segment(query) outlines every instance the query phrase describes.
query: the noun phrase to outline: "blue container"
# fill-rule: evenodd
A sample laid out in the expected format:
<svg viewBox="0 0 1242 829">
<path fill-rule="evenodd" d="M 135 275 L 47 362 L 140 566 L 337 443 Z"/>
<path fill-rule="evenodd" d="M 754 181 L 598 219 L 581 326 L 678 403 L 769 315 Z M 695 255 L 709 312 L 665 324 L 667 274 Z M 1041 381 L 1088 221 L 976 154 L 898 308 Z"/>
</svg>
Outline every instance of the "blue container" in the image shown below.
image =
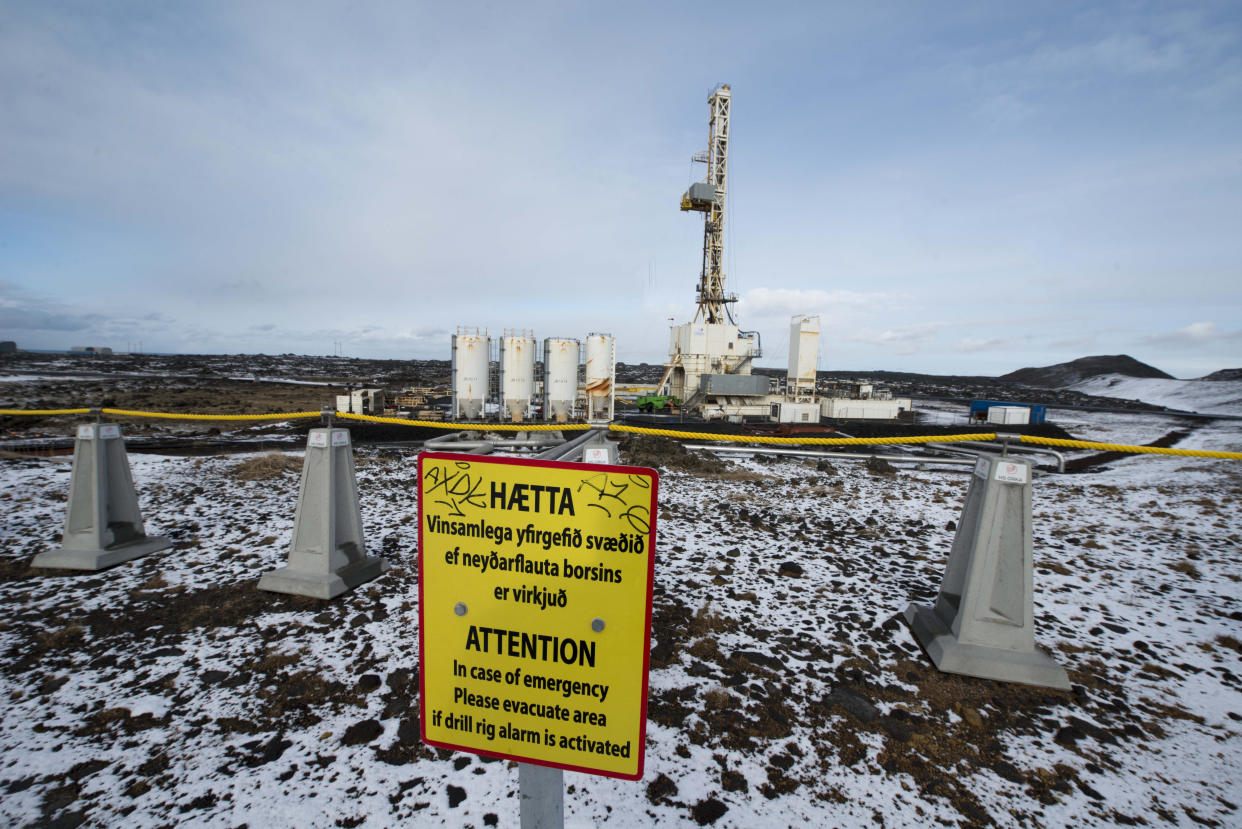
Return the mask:
<svg viewBox="0 0 1242 829">
<path fill-rule="evenodd" d="M 986 419 L 987 410 L 993 406 L 1020 406 L 1025 405 L 1030 409 L 1029 423 L 1037 424 L 1046 422 L 1046 406 L 1041 404 L 1032 405 L 1009 402 L 986 400 L 971 400 L 970 405 L 970 415 L 973 420 L 978 415 Z"/>
</svg>

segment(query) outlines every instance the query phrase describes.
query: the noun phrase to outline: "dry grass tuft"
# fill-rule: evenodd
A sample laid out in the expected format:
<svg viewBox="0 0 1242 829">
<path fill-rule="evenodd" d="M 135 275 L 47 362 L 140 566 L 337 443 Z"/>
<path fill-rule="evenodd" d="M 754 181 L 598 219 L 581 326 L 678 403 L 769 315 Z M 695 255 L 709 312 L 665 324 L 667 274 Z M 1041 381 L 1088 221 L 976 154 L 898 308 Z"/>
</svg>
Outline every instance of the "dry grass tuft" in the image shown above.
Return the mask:
<svg viewBox="0 0 1242 829">
<path fill-rule="evenodd" d="M 745 469 L 737 468 L 714 472 L 699 473 L 696 477 L 727 481 L 751 482 L 771 479 L 773 476 L 755 472 Z"/>
<path fill-rule="evenodd" d="M 1170 569 L 1184 574 L 1194 579 L 1199 579 L 1201 575 L 1197 568 L 1193 564 L 1188 561 L 1183 560 L 1168 565 Z"/>
<path fill-rule="evenodd" d="M 83 639 L 85 632 L 83 627 L 75 623 L 71 623 L 58 629 L 37 634 L 38 642 L 48 649 L 59 649 L 76 646 Z"/>
<path fill-rule="evenodd" d="M 157 573 L 138 586 L 140 590 L 151 590 L 164 588 L 169 586 L 162 573 Z"/>
<path fill-rule="evenodd" d="M 687 626 L 687 631 L 693 638 L 701 638 L 712 634 L 730 631 L 737 627 L 737 622 L 731 619 L 711 611 L 708 604 L 704 604 L 695 614 Z"/>
<path fill-rule="evenodd" d="M 711 638 L 703 638 L 697 640 L 690 645 L 687 650 L 691 655 L 698 659 L 705 661 L 711 660 L 723 662 L 724 658 L 715 639 Z"/>
<path fill-rule="evenodd" d="M 282 476 L 286 473 L 291 472 L 297 473 L 301 471 L 302 463 L 302 458 L 290 456 L 278 451 L 271 451 L 259 456 L 241 462 L 229 469 L 232 476 L 243 481 L 266 480 Z"/>
<path fill-rule="evenodd" d="M 1215 640 L 1217 645 L 1224 647 L 1237 653 L 1242 654 L 1242 643 L 1235 637 L 1228 635 L 1218 635 Z"/>
</svg>

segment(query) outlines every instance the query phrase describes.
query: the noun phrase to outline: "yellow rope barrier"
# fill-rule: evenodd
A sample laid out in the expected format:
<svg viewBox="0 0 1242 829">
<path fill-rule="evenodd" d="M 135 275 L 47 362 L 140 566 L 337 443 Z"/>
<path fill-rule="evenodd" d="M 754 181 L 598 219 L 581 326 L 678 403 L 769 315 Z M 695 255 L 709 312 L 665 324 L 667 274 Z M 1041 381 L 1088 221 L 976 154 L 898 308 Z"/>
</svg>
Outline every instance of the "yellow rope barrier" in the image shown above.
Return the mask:
<svg viewBox="0 0 1242 829">
<path fill-rule="evenodd" d="M 333 416 L 340 419 L 408 426 L 416 426 L 458 431 L 468 430 L 489 432 L 552 431 L 580 431 L 592 428 L 587 424 L 502 423 L 481 423 L 409 420 L 401 418 L 384 417 L 338 412 Z"/>
<path fill-rule="evenodd" d="M 198 421 L 245 421 L 301 419 L 306 418 L 319 417 L 322 412 L 314 411 L 244 415 L 212 414 L 186 414 L 103 408 L 100 413 L 118 417 L 133 417 Z"/>
<path fill-rule="evenodd" d="M 1242 460 L 1242 452 L 1233 452 L 1183 449 L 1117 444 L 1097 442 L 1038 437 L 1036 436 L 1020 435 L 1021 442 L 1067 448 L 1074 448 L 1138 454 L 1154 454 L 1176 456 Z"/>
<path fill-rule="evenodd" d="M 944 443 L 963 441 L 989 441 L 997 436 L 993 433 L 897 437 L 851 438 L 786 437 L 691 432 L 611 424 L 610 430 L 618 432 L 686 439 L 764 444 L 845 446 Z"/>
<path fill-rule="evenodd" d="M 922 444 L 997 440 L 997 433 L 971 433 L 967 434 L 864 438 L 827 438 L 803 436 L 779 436 L 723 434 L 630 426 L 613 423 L 608 428 L 613 432 L 683 439 L 757 444 L 845 446 Z M 130 417 L 198 421 L 265 421 L 316 418 L 321 416 L 321 411 L 308 411 L 244 415 L 216 414 L 186 414 L 105 408 L 68 408 L 64 409 L 0 409 L 0 416 L 53 416 L 90 414 L 95 412 L 116 417 Z M 588 424 L 484 423 L 430 421 L 334 412 L 337 419 L 459 431 L 507 432 L 537 431 L 581 431 L 591 428 Z M 1242 460 L 1242 452 L 1179 449 L 1016 435 L 1022 443 L 1100 451 L 1235 460 Z"/>
<path fill-rule="evenodd" d="M 52 416 L 85 414 L 89 414 L 92 410 L 88 408 L 74 408 L 72 409 L 56 409 L 42 410 L 20 409 L 0 409 L 0 416 Z"/>
</svg>

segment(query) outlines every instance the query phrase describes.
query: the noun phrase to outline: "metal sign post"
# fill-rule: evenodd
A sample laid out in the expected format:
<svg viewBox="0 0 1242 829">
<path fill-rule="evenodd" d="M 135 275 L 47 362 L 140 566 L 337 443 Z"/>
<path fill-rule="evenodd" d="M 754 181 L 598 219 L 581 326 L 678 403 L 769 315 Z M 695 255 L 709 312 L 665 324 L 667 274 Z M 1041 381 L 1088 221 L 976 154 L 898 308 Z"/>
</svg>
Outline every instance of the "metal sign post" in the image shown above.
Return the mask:
<svg viewBox="0 0 1242 829">
<path fill-rule="evenodd" d="M 520 763 L 518 767 L 519 773 L 520 805 L 520 829 L 563 829 L 563 797 L 564 791 L 563 770 L 525 763 Z"/>
</svg>

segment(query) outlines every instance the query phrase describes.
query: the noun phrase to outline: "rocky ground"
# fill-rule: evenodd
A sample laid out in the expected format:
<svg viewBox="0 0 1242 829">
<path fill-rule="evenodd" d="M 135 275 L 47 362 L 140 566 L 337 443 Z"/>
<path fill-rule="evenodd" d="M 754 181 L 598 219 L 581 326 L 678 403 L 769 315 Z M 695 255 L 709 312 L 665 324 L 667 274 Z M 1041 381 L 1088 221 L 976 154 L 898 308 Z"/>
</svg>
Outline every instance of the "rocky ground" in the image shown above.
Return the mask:
<svg viewBox="0 0 1242 829">
<path fill-rule="evenodd" d="M 1241 476 L 1228 462 L 1131 459 L 1110 473 L 1041 477 L 1035 487 L 1038 639 L 1069 669 L 1074 690 L 1064 693 L 940 674 L 896 617 L 908 602 L 933 599 L 965 491 L 965 475 L 799 460 L 722 462 L 646 441 L 628 445 L 630 460 L 662 466 L 646 777 L 639 784 L 567 773 L 566 806 L 570 825 L 712 824 L 733 826 L 834 825 L 1236 825 L 1242 794 L 1242 613 L 1238 605 Z M 296 458 L 164 458 L 134 454 L 132 461 L 150 532 L 169 535 L 175 549 L 98 574 L 32 571 L 29 559 L 57 541 L 69 468 L 64 460 L 1 459 L 0 686 L 9 707 L 0 729 L 0 814 L 15 825 L 383 825 L 515 825 L 516 772 L 508 763 L 429 749 L 418 743 L 416 540 L 412 453 L 376 450 L 359 453 L 359 485 L 369 546 L 395 564 L 392 572 L 330 603 L 258 592 L 256 577 L 285 559 L 296 496 Z"/>
</svg>

